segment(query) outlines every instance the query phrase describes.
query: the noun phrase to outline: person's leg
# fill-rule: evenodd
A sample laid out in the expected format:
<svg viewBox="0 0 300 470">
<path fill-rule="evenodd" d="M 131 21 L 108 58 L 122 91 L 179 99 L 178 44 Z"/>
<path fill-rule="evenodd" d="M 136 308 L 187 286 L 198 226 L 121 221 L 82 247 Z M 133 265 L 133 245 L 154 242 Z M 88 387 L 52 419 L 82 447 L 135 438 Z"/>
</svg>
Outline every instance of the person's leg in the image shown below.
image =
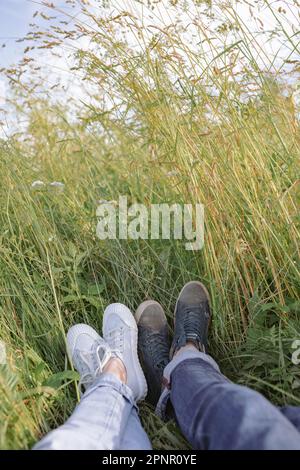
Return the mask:
<svg viewBox="0 0 300 470">
<path fill-rule="evenodd" d="M 179 426 L 183 433 L 193 446 L 198 449 L 300 449 L 300 435 L 296 428 L 289 422 L 277 408 L 272 405 L 260 394 L 246 387 L 239 386 L 232 383 L 222 375 L 215 361 L 205 353 L 207 345 L 207 334 L 210 317 L 209 296 L 204 286 L 197 282 L 190 282 L 182 289 L 175 308 L 175 327 L 174 338 L 171 349 L 171 362 L 164 370 L 164 382 L 166 386 L 160 398 L 157 408 L 158 413 L 163 416 L 170 397 Z"/>
<path fill-rule="evenodd" d="M 69 354 L 81 377 L 81 383 L 87 388 L 80 403 L 66 423 L 56 430 L 51 432 L 34 447 L 35 450 L 58 449 L 120 449 L 125 435 L 128 443 L 133 446 L 133 439 L 137 448 L 142 448 L 145 444 L 148 450 L 150 444 L 145 437 L 145 433 L 139 432 L 142 428 L 136 410 L 135 403 L 143 398 L 147 392 L 146 382 L 137 357 L 137 326 L 131 313 L 126 307 L 119 304 L 114 304 L 107 308 L 104 314 L 103 327 L 106 342 L 91 328 L 86 325 L 77 325 L 69 331 L 67 339 Z"/>
<path fill-rule="evenodd" d="M 133 408 L 130 414 L 127 424 L 126 428 L 123 433 L 123 437 L 120 444 L 120 450 L 151 450 L 152 446 L 150 441 L 145 431 L 142 426 L 137 410 Z"/>
<path fill-rule="evenodd" d="M 170 377 L 170 397 L 179 426 L 186 437 L 194 448 L 201 449 L 300 449 L 300 433 L 283 414 L 260 394 L 248 388 L 234 384 L 227 380 L 212 363 L 207 361 L 208 357 L 192 348 L 189 355 L 186 350 L 182 362 L 180 352 L 170 364 L 166 367 L 166 377 Z"/>
<path fill-rule="evenodd" d="M 300 407 L 292 406 L 285 406 L 280 408 L 281 413 L 296 427 L 299 432 L 300 432 Z"/>
<path fill-rule="evenodd" d="M 83 396 L 80 402 L 67 422 L 57 429 L 51 432 L 38 443 L 34 448 L 36 450 L 111 450 L 121 448 L 121 442 L 125 433 L 129 431 L 128 424 L 131 414 L 135 408 L 135 404 L 132 391 L 112 374 L 102 374 L 95 383 Z M 140 436 L 135 435 L 135 438 Z"/>
</svg>

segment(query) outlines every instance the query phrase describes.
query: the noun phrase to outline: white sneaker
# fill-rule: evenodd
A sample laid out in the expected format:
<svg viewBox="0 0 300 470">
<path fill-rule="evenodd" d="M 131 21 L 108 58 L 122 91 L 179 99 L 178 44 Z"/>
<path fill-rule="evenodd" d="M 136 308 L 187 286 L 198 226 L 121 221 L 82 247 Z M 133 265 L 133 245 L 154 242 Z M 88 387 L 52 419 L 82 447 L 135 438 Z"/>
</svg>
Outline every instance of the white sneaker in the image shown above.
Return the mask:
<svg viewBox="0 0 300 470">
<path fill-rule="evenodd" d="M 104 367 L 112 356 L 111 351 L 107 343 L 98 334 L 93 328 L 85 324 L 77 324 L 70 328 L 67 334 L 67 346 L 69 356 L 74 366 L 80 375 L 79 388 L 88 389 L 102 372 Z"/>
<path fill-rule="evenodd" d="M 127 377 L 127 385 L 133 391 L 136 402 L 144 399 L 147 394 L 147 385 L 145 377 L 138 358 L 137 349 L 137 340 L 138 330 L 136 322 L 133 315 L 125 305 L 119 303 L 115 303 L 109 305 L 105 310 L 103 318 L 103 335 L 105 340 L 111 348 L 112 354 L 120 358 L 126 367 Z"/>
</svg>

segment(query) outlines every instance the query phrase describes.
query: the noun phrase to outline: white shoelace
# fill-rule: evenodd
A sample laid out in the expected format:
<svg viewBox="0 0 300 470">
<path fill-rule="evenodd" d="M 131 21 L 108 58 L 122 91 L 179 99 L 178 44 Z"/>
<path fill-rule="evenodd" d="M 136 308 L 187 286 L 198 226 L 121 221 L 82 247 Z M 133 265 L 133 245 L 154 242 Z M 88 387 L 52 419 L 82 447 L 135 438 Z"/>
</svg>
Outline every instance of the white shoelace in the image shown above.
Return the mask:
<svg viewBox="0 0 300 470">
<path fill-rule="evenodd" d="M 111 349 L 112 355 L 121 359 L 122 361 L 122 355 L 124 351 L 124 332 L 123 327 L 119 327 L 119 328 L 110 331 L 109 334 L 108 341 Z"/>
<path fill-rule="evenodd" d="M 110 350 L 104 345 L 98 345 L 90 351 L 80 351 L 78 350 L 74 353 L 78 356 L 76 359 L 84 371 L 84 368 L 88 370 L 82 374 L 79 383 L 79 388 L 81 395 L 83 392 L 83 387 L 87 388 L 90 384 L 94 382 L 97 377 L 103 372 L 103 369 L 111 357 L 112 355 Z"/>
</svg>

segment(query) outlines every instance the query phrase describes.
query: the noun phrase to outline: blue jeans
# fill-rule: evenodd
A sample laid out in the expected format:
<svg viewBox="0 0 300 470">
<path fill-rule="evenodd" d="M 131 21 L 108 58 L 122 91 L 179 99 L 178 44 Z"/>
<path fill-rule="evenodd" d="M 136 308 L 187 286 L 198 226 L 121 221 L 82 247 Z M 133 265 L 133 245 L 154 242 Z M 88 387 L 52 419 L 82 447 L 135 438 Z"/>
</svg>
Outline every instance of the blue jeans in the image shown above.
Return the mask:
<svg viewBox="0 0 300 470">
<path fill-rule="evenodd" d="M 255 449 L 259 450 L 286 449 L 295 449 L 300 450 L 300 407 L 293 407 L 289 406 L 278 409 L 259 393 L 246 387 L 234 384 L 221 374 L 217 365 L 211 357 L 199 352 L 186 351 L 184 361 L 180 361 L 180 356 L 177 364 L 170 363 L 165 370 L 166 379 L 169 383 L 168 387 L 163 394 L 158 405 L 158 411 L 160 415 L 164 415 L 168 399 L 172 403 L 178 424 L 185 437 L 195 449 Z"/>
<path fill-rule="evenodd" d="M 44 437 L 40 442 L 35 445 L 34 450 L 113 450 L 117 449 L 124 450 L 148 450 L 152 448 L 147 435 L 142 427 L 138 414 L 132 391 L 112 374 L 105 373 L 86 391 L 70 418 L 61 426 Z"/>
<path fill-rule="evenodd" d="M 157 412 L 161 417 L 165 417 L 168 401 L 172 404 L 179 427 L 187 439 L 195 449 L 300 449 L 300 407 L 286 407 L 279 410 L 258 393 L 246 387 L 235 385 L 222 375 L 215 361 L 209 356 L 197 351 L 187 350 L 176 356 L 166 368 L 164 374 L 167 385 L 158 403 Z M 131 390 L 111 374 L 103 374 L 85 394 L 74 412 L 65 424 L 50 433 L 36 445 L 34 449 L 95 449 L 100 450 L 151 449 L 151 444 L 141 425 Z"/>
</svg>

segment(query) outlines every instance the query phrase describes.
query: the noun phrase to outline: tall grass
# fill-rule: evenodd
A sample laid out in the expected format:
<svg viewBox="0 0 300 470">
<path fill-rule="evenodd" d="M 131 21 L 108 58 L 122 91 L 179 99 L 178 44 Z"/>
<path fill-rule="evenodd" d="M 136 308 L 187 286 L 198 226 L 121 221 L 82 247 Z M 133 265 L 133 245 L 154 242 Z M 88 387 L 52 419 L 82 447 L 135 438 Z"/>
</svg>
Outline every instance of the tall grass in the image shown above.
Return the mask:
<svg viewBox="0 0 300 470">
<path fill-rule="evenodd" d="M 56 96 L 45 80 L 31 74 L 37 63 L 27 61 L 5 71 L 12 84 L 11 101 L 16 109 L 13 116 L 27 119 L 26 129 L 0 142 L 0 223 L 0 338 L 6 344 L 8 362 L 0 370 L 0 448 L 28 448 L 45 433 L 65 420 L 78 400 L 77 377 L 66 357 L 65 332 L 74 322 L 86 322 L 100 331 L 103 310 L 109 302 L 124 301 L 133 311 L 144 299 L 155 298 L 164 306 L 172 330 L 173 305 L 184 282 L 200 278 L 210 290 L 213 313 L 209 350 L 230 378 L 261 391 L 276 404 L 300 403 L 299 386 L 300 372 L 291 360 L 292 342 L 300 335 L 299 296 L 299 134 L 298 109 L 290 82 L 281 77 L 282 65 L 275 67 L 273 59 L 267 57 L 263 47 L 230 5 L 224 2 L 217 27 L 204 28 L 204 23 L 195 20 L 198 46 L 190 45 L 186 30 L 181 31 L 179 23 L 149 34 L 149 27 L 124 10 L 110 15 L 100 9 L 97 13 L 84 5 L 79 21 L 67 28 L 54 24 L 51 35 L 43 29 L 26 37 L 37 47 L 45 47 L 55 53 L 65 46 L 67 33 L 76 57 L 71 74 L 89 84 L 89 97 L 79 98 L 82 106 L 70 109 L 63 101 L 67 93 L 60 90 Z M 127 195 L 129 201 L 147 204 L 165 202 L 192 203 L 201 202 L 205 208 L 205 247 L 199 252 L 186 252 L 183 243 L 175 240 L 101 241 L 96 238 L 96 210 L 99 200 L 118 200 L 118 195 Z M 155 448 L 183 448 L 187 445 L 174 423 L 163 424 L 156 418 L 149 404 L 141 405 L 142 420 Z M 296 37 L 286 33 L 279 11 L 268 2 L 264 2 L 277 18 L 277 27 L 288 45 L 286 60 L 294 66 L 289 53 L 298 49 Z M 136 39 L 135 46 L 119 37 L 123 27 Z M 209 16 L 212 5 L 195 6 Z M 25 66 L 30 68 L 29 79 L 25 79 Z M 88 39 L 89 48 L 79 47 Z M 62 182 L 64 186 L 54 186 L 51 182 Z M 220 39 L 216 46 L 213 34 Z"/>
</svg>

